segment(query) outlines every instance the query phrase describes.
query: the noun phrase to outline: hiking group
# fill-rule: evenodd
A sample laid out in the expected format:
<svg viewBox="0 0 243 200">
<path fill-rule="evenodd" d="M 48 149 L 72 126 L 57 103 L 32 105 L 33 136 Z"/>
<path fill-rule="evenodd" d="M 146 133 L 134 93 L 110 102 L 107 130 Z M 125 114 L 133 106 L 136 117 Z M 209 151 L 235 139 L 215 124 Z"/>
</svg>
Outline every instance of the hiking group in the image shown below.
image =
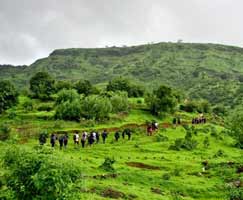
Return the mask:
<svg viewBox="0 0 243 200">
<path fill-rule="evenodd" d="M 75 132 L 73 136 L 73 141 L 75 146 L 79 146 L 80 143 L 83 149 L 87 146 L 93 146 L 91 145 L 100 143 L 100 138 L 102 138 L 102 142 L 104 145 L 109 134 L 106 129 L 101 133 L 101 135 L 99 131 L 92 131 L 89 133 L 85 131 L 82 132 L 81 136 L 80 136 L 78 131 Z M 50 141 L 52 147 L 54 147 L 57 140 L 59 143 L 60 149 L 65 148 L 67 147 L 69 138 L 67 134 L 66 132 L 66 134 L 58 136 L 55 134 L 51 134 Z M 114 139 L 117 143 L 119 140 L 121 136 L 124 140 L 127 135 L 128 140 L 130 140 L 132 135 L 131 129 L 127 128 L 126 127 L 123 131 L 117 130 L 114 134 Z M 158 122 L 154 121 L 147 123 L 147 134 L 148 136 L 152 136 L 154 132 L 158 130 Z M 200 114 L 200 116 L 192 119 L 192 124 L 197 124 L 206 123 L 206 118 L 202 115 L 204 114 Z M 179 117 L 175 117 L 172 121 L 172 125 L 174 126 L 179 125 L 181 124 L 181 120 Z M 39 140 L 40 144 L 42 145 L 46 143 L 46 136 L 44 135 L 40 135 Z"/>
<path fill-rule="evenodd" d="M 94 144 L 98 144 L 100 141 L 100 136 L 102 139 L 102 143 L 105 144 L 106 142 L 106 140 L 109 134 L 108 134 L 107 130 L 104 130 L 101 134 L 97 131 L 93 131 L 89 133 L 85 131 L 83 133 L 82 131 L 81 138 L 77 130 L 74 134 L 73 137 L 73 139 L 74 145 L 78 147 L 79 145 L 80 143 L 83 149 L 86 146 L 91 146 Z M 68 143 L 68 139 L 69 139 L 67 134 L 59 136 L 59 137 L 55 134 L 51 134 L 51 135 L 50 139 L 51 147 L 55 147 L 56 141 L 60 141 L 59 142 L 60 149 L 64 148 L 62 147 L 66 148 Z M 123 139 L 125 139 L 126 135 L 129 141 L 131 138 L 132 133 L 130 129 L 128 128 L 127 128 L 122 131 L 122 132 L 118 130 L 114 133 L 114 138 L 116 142 L 120 140 L 118 139 L 122 136 Z M 39 140 L 41 145 L 43 145 L 46 141 L 46 139 L 41 136 L 40 136 Z"/>
</svg>

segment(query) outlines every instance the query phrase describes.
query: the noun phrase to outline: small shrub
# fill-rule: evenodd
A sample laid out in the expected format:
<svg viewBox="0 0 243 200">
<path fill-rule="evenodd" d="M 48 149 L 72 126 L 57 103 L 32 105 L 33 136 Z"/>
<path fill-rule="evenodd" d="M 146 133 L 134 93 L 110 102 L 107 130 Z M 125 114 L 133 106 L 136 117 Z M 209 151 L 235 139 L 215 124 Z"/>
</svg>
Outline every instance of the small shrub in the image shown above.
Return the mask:
<svg viewBox="0 0 243 200">
<path fill-rule="evenodd" d="M 105 171 L 112 172 L 116 170 L 114 168 L 113 165 L 115 163 L 115 159 L 114 158 L 106 157 L 104 163 L 99 167 Z"/>
<path fill-rule="evenodd" d="M 8 115 L 8 119 L 12 119 L 16 118 L 17 115 L 15 111 L 11 111 Z"/>
<path fill-rule="evenodd" d="M 26 111 L 32 111 L 34 109 L 34 105 L 32 100 L 28 99 L 22 104 L 23 109 Z"/>
<path fill-rule="evenodd" d="M 6 125 L 1 125 L 0 128 L 0 139 L 1 141 L 5 141 L 9 139 L 10 137 L 11 130 L 10 126 Z"/>
<path fill-rule="evenodd" d="M 165 180 L 170 180 L 171 176 L 169 173 L 165 173 L 164 175 L 163 173 L 162 179 Z"/>
<path fill-rule="evenodd" d="M 182 169 L 180 168 L 175 168 L 173 172 L 173 175 L 176 176 L 180 176 L 182 171 Z"/>
<path fill-rule="evenodd" d="M 47 137 L 48 139 L 48 134 L 47 130 L 43 130 L 45 131 L 40 132 L 39 137 L 39 141 L 41 145 L 45 144 L 46 142 Z"/>
<path fill-rule="evenodd" d="M 226 156 L 225 152 L 223 150 L 219 149 L 213 157 L 215 158 L 219 157 L 223 157 Z"/>
<path fill-rule="evenodd" d="M 229 200 L 242 200 L 243 198 L 243 188 L 231 188 L 228 190 L 228 194 Z"/>
<path fill-rule="evenodd" d="M 155 137 L 155 138 L 157 142 L 162 142 L 170 140 L 168 138 L 168 137 L 161 134 L 157 134 Z"/>
<path fill-rule="evenodd" d="M 205 137 L 204 141 L 203 142 L 204 148 L 208 148 L 210 146 L 210 142 L 208 137 Z"/>
</svg>

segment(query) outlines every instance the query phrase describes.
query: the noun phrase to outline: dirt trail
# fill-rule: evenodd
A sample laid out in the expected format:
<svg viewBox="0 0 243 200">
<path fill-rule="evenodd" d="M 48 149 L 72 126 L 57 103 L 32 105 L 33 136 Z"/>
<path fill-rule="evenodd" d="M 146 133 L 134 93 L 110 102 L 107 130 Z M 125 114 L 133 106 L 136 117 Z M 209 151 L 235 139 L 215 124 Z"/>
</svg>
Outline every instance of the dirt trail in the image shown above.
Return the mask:
<svg viewBox="0 0 243 200">
<path fill-rule="evenodd" d="M 72 133 L 79 132 L 79 133 L 83 131 L 89 131 L 93 130 L 97 131 L 101 132 L 99 131 L 107 130 L 107 132 L 114 132 L 118 130 L 122 130 L 126 128 L 134 129 L 135 128 L 144 128 L 146 131 L 147 125 L 147 123 L 139 124 L 133 123 L 129 123 L 131 124 L 126 124 L 122 126 L 118 127 L 101 128 L 95 129 L 90 128 L 80 129 L 76 129 L 65 131 L 56 131 L 55 133 L 59 134 L 68 133 Z M 166 122 L 159 124 L 159 128 L 168 128 L 173 127 L 173 124 Z M 176 126 L 188 125 L 192 123 L 189 122 L 183 122 L 179 125 Z"/>
</svg>

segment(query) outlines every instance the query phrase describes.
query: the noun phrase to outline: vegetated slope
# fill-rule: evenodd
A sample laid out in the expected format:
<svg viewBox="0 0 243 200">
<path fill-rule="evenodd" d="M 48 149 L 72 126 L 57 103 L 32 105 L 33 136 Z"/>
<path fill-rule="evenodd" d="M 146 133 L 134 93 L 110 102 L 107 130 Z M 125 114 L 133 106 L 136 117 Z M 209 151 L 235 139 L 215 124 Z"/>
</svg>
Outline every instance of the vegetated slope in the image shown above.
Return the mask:
<svg viewBox="0 0 243 200">
<path fill-rule="evenodd" d="M 151 44 L 129 47 L 114 47 L 94 49 L 63 49 L 52 52 L 49 57 L 38 60 L 30 66 L 19 69 L 14 71 L 12 67 L 10 73 L 2 73 L 2 68 L 0 68 L 0 77 L 14 80 L 18 80 L 18 85 L 22 80 L 22 84 L 26 84 L 31 76 L 38 71 L 47 71 L 58 79 L 66 79 L 75 81 L 81 78 L 87 79 L 94 83 L 103 83 L 117 76 L 124 76 L 135 80 L 145 85 L 149 88 L 158 86 L 160 84 L 166 84 L 187 92 L 191 97 L 198 98 L 205 98 L 214 104 L 223 103 L 228 106 L 235 100 L 234 104 L 241 102 L 241 97 L 239 94 L 243 80 L 243 48 L 213 44 L 168 43 L 159 43 L 157 44 Z"/>
</svg>

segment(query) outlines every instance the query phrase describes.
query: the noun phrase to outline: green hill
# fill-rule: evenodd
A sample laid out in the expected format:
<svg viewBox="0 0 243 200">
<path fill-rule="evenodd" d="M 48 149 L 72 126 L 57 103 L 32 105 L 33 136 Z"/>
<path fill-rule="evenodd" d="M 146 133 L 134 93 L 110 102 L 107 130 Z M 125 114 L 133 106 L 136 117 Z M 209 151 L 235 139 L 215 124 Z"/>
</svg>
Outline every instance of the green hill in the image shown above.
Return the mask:
<svg viewBox="0 0 243 200">
<path fill-rule="evenodd" d="M 62 49 L 53 51 L 47 58 L 38 60 L 29 66 L 15 67 L 11 66 L 7 67 L 0 67 L 0 78 L 13 80 L 19 86 L 23 86 L 28 87 L 28 81 L 33 74 L 39 71 L 46 71 L 51 74 L 57 79 L 65 79 L 75 81 L 82 78 L 88 79 L 93 83 L 103 83 L 117 76 L 123 76 L 134 80 L 145 85 L 148 89 L 153 88 L 161 84 L 166 84 L 183 91 L 191 97 L 196 98 L 205 98 L 214 104 L 222 103 L 227 106 L 240 104 L 242 98 L 240 94 L 243 77 L 243 48 L 213 44 L 168 43 L 159 43 L 157 44 L 151 44 L 128 47 L 115 47 L 91 49 Z"/>
</svg>

